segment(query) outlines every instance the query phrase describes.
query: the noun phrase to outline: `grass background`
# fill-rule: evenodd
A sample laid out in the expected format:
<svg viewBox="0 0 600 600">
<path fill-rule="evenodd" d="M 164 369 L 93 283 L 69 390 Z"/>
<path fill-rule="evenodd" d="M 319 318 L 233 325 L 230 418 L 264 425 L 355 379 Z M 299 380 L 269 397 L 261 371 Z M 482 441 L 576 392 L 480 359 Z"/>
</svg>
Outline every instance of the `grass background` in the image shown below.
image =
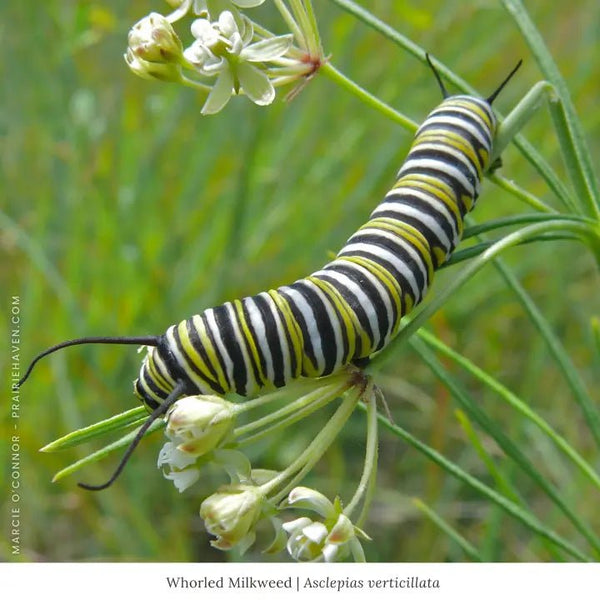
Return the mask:
<svg viewBox="0 0 600 600">
<path fill-rule="evenodd" d="M 319 267 L 366 217 L 391 184 L 412 137 L 320 76 L 289 104 L 280 99 L 264 110 L 239 97 L 215 117 L 200 117 L 201 100 L 190 90 L 143 81 L 129 73 L 122 58 L 129 26 L 152 10 L 166 10 L 161 2 L 50 2 L 4 3 L 0 9 L 4 46 L 2 115 L 2 230 L 0 234 L 3 339 L 7 341 L 10 298 L 19 294 L 22 320 L 21 365 L 42 349 L 64 339 L 87 335 L 138 335 L 162 332 L 170 324 L 217 303 L 289 282 Z M 193 490 L 181 496 L 154 467 L 162 436 L 156 433 L 141 446 L 118 483 L 99 495 L 78 490 L 73 477 L 52 485 L 52 474 L 91 449 L 86 447 L 54 455 L 39 454 L 37 449 L 68 431 L 137 405 L 130 389 L 141 359 L 131 347 L 84 347 L 64 351 L 41 364 L 21 392 L 22 560 L 222 561 L 233 557 L 212 550 L 197 514 L 201 497 Z M 540 540 L 396 438 L 382 432 L 378 488 L 366 529 L 376 542 L 365 546 L 369 561 L 465 560 L 459 549 L 414 507 L 411 498 L 419 497 L 446 518 L 490 560 L 545 560 L 558 558 Z M 429 322 L 432 331 L 522 396 L 598 468 L 600 458 L 566 386 L 537 333 L 494 269 L 483 270 Z M 525 65 L 496 103 L 505 114 L 540 76 L 515 26 L 496 1 L 381 1 L 364 2 L 374 13 L 423 46 L 487 96 L 521 57 Z M 592 344 L 589 320 L 600 313 L 598 269 L 582 245 L 552 242 L 512 249 L 504 258 L 555 329 L 597 402 L 599 358 Z M 326 52 L 337 67 L 378 96 L 420 122 L 440 97 L 430 70 L 327 2 L 315 1 Z M 396 422 L 489 484 L 488 474 L 459 427 L 448 392 L 407 347 L 378 376 Z M 599 156 L 600 122 L 597 45 L 600 28 L 600 6 L 593 0 L 559 3 L 532 0 L 526 3 L 569 85 L 595 158 Z M 537 432 L 507 409 L 492 393 L 450 364 L 446 365 L 598 532 L 598 496 Z M 308 482 L 331 495 L 351 493 L 361 469 L 364 416 L 357 414 Z M 546 497 L 485 438 L 488 449 L 538 517 L 575 542 L 579 539 Z M 318 419 L 252 451 L 257 466 L 276 468 L 286 463 L 310 438 L 319 423 Z M 565 179 L 548 113 L 541 109 L 524 132 Z M 527 210 L 508 195 L 486 182 L 475 217 L 478 222 Z M 530 166 L 510 147 L 504 154 L 504 174 L 550 203 L 554 201 Z M 116 463 L 116 457 L 89 468 L 81 478 L 88 482 L 104 481 Z M 432 293 L 452 277 L 455 267 L 440 272 Z M 6 374 L 11 359 L 5 341 L 0 366 Z M 2 402 L 3 434 L 9 432 L 8 403 Z M 8 537 L 0 545 L 0 556 L 10 557 Z M 3 465 L 9 465 L 7 441 L 1 446 Z M 245 560 L 264 560 L 259 553 L 250 553 Z M 207 478 L 207 492 L 217 483 Z"/>
</svg>

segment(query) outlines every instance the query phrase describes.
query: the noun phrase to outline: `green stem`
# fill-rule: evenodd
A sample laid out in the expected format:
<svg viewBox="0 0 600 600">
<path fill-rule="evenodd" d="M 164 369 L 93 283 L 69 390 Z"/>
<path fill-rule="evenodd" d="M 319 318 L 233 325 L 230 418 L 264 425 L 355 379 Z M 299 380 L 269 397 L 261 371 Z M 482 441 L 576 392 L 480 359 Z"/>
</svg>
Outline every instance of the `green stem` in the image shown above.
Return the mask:
<svg viewBox="0 0 600 600">
<path fill-rule="evenodd" d="M 397 123 L 406 130 L 414 133 L 418 129 L 418 124 L 408 117 L 399 112 L 370 93 L 350 79 L 338 70 L 330 63 L 330 62 L 326 62 L 320 66 L 319 72 L 323 74 L 358 98 L 363 102 L 383 115 L 393 121 Z"/>
<path fill-rule="evenodd" d="M 238 438 L 260 428 L 260 431 L 238 441 L 238 447 L 252 443 L 278 430 L 283 429 L 306 417 L 342 395 L 348 388 L 349 383 L 342 383 L 320 388 L 301 398 L 248 424 L 235 429 L 234 436 Z"/>
<path fill-rule="evenodd" d="M 433 510 L 426 505 L 423 501 L 415 497 L 413 500 L 414 505 L 422 512 L 450 538 L 455 542 L 470 559 L 479 562 L 484 562 L 484 558 L 473 545 L 469 542 Z"/>
<path fill-rule="evenodd" d="M 282 0 L 274 0 L 276 6 L 285 22 L 290 30 L 293 34 L 296 39 L 298 44 L 303 47 L 305 44 L 305 39 L 301 29 L 298 25 L 290 12 L 285 4 Z"/>
<path fill-rule="evenodd" d="M 282 472 L 262 486 L 264 493 L 269 494 L 288 479 L 292 478 L 285 487 L 275 494 L 270 500 L 275 503 L 279 503 L 316 463 L 326 451 L 339 433 L 356 406 L 360 397 L 360 392 L 352 389 L 325 426 L 301 454 Z"/>
<path fill-rule="evenodd" d="M 494 141 L 494 146 L 490 162 L 494 162 L 514 138 L 517 133 L 521 131 L 524 126 L 539 107 L 544 99 L 555 97 L 554 88 L 548 81 L 540 81 L 534 85 L 505 118 L 498 127 Z"/>
<path fill-rule="evenodd" d="M 496 173 L 487 174 L 488 179 L 502 189 L 508 192 L 524 203 L 541 212 L 556 212 L 555 209 L 543 202 L 536 196 L 525 190 L 512 181 Z"/>
<path fill-rule="evenodd" d="M 350 518 L 354 510 L 373 483 L 376 473 L 378 446 L 377 400 L 375 391 L 372 382 L 362 396 L 366 405 L 367 415 L 367 425 L 366 448 L 364 466 L 360 482 L 353 497 L 344 510 L 344 514 Z"/>
<path fill-rule="evenodd" d="M 525 455 L 521 449 L 489 415 L 480 407 L 478 403 L 472 400 L 458 381 L 450 376 L 445 368 L 421 339 L 411 339 L 411 344 L 422 359 L 443 383 L 455 399 L 468 413 L 498 444 L 504 452 L 508 456 L 537 484 L 585 538 L 594 549 L 597 556 L 600 556 L 600 540 L 592 529 L 582 521 L 578 512 L 563 497 L 560 490 L 546 477 L 539 470 Z"/>
</svg>

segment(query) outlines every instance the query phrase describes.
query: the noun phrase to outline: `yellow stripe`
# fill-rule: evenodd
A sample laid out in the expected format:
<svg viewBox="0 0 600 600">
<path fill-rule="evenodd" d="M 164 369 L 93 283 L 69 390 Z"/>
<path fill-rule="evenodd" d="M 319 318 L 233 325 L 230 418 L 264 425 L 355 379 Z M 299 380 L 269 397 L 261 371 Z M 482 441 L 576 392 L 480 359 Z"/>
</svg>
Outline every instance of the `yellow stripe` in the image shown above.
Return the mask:
<svg viewBox="0 0 600 600">
<path fill-rule="evenodd" d="M 240 326 L 256 367 L 262 381 L 257 383 L 261 388 L 268 379 L 266 375 L 262 370 L 259 351 L 252 333 L 245 317 L 243 309 L 243 303 L 238 298 L 232 302 L 237 315 Z M 252 377 L 254 377 L 254 373 L 252 373 Z"/>
<path fill-rule="evenodd" d="M 398 237 L 407 241 L 419 254 L 426 264 L 429 280 L 432 279 L 434 272 L 434 266 L 431 260 L 431 251 L 429 243 L 423 234 L 413 226 L 395 219 L 387 217 L 378 217 L 369 221 L 359 229 L 373 227 L 390 231 Z"/>
<path fill-rule="evenodd" d="M 431 194 L 438 199 L 454 214 L 457 227 L 458 238 L 462 237 L 463 229 L 463 222 L 460 211 L 457 204 L 458 198 L 455 198 L 452 188 L 444 182 L 437 179 L 431 175 L 418 174 L 418 176 L 410 175 L 401 178 L 397 183 L 395 187 L 401 187 L 406 186 L 421 189 Z"/>
<path fill-rule="evenodd" d="M 455 99 L 448 103 L 449 106 L 455 106 L 464 108 L 468 110 L 477 114 L 485 123 L 488 128 L 492 138 L 494 133 L 495 126 L 490 117 L 487 111 L 484 110 L 478 103 L 464 99 Z"/>
<path fill-rule="evenodd" d="M 222 389 L 226 390 L 230 390 L 230 386 L 218 358 L 218 353 L 214 347 L 208 334 L 202 318 L 198 315 L 194 315 L 192 318 L 194 326 L 199 336 L 211 366 L 216 374 L 218 382 Z M 214 375 L 211 375 L 211 379 L 214 379 Z"/>
<path fill-rule="evenodd" d="M 414 304 L 414 300 L 409 294 L 404 293 L 397 281 L 387 270 L 373 260 L 364 257 L 354 256 L 344 256 L 337 259 L 356 263 L 366 269 L 375 276 L 377 280 L 387 288 L 394 304 L 396 306 L 398 318 L 392 327 L 392 334 L 394 334 L 399 325 L 401 317 L 408 313 Z M 405 298 L 410 300 L 410 306 L 404 313 L 402 310 L 402 302 L 401 295 L 403 294 Z"/>
<path fill-rule="evenodd" d="M 344 323 L 347 334 L 348 344 L 348 356 L 344 358 L 344 363 L 356 354 L 357 334 L 360 338 L 361 345 L 361 349 L 370 348 L 372 344 L 372 341 L 362 327 L 356 314 L 350 307 L 339 291 L 330 282 L 322 280 L 310 275 L 307 279 L 316 285 L 330 298 L 334 305 L 338 310 Z"/>
<path fill-rule="evenodd" d="M 304 370 L 305 374 L 308 370 L 304 368 L 304 352 L 304 342 L 302 332 L 294 317 L 290 307 L 286 299 L 275 290 L 269 290 L 268 293 L 275 303 L 283 317 L 286 329 L 291 339 L 292 346 L 290 350 L 293 351 L 296 358 L 296 372 L 292 373 L 293 378 L 299 377 Z M 314 377 L 320 374 L 316 368 L 311 362 L 309 370 L 311 374 L 307 373 L 308 377 Z"/>
<path fill-rule="evenodd" d="M 186 355 L 193 363 L 203 375 L 207 381 L 214 381 L 215 377 L 209 367 L 195 348 L 190 340 L 186 321 L 182 321 L 177 326 L 181 346 Z M 204 347 L 205 346 L 203 338 L 200 337 Z M 193 376 L 198 376 L 196 372 Z M 197 328 L 195 323 L 192 325 Z"/>
<path fill-rule="evenodd" d="M 151 377 L 152 381 L 163 391 L 168 392 L 170 391 L 172 386 L 170 386 L 168 382 L 162 375 L 159 371 L 156 365 L 154 357 L 154 351 L 148 355 L 147 366 L 147 371 Z"/>
<path fill-rule="evenodd" d="M 441 127 L 438 131 L 426 131 L 421 134 L 416 142 L 415 146 L 423 142 L 434 143 L 438 143 L 443 145 L 447 145 L 456 149 L 467 156 L 475 168 L 480 180 L 482 176 L 482 169 L 478 158 L 472 145 L 456 132 Z"/>
</svg>

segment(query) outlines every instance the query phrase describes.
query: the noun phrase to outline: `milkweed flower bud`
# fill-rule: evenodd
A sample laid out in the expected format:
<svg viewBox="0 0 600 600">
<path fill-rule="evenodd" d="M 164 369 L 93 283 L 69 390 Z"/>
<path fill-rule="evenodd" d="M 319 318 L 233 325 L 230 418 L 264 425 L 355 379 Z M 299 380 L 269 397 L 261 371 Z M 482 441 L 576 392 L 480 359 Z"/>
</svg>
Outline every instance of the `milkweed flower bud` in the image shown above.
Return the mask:
<svg viewBox="0 0 600 600">
<path fill-rule="evenodd" d="M 166 467 L 164 477 L 171 480 L 181 493 L 199 479 L 200 470 L 194 465 L 198 458 L 216 448 L 228 437 L 233 428 L 235 420 L 234 405 L 217 396 L 198 395 L 185 397 L 177 401 L 167 414 L 167 426 L 165 432 L 170 441 L 165 443 L 159 454 L 157 465 L 159 468 Z"/>
<path fill-rule="evenodd" d="M 182 43 L 170 23 L 163 15 L 153 12 L 136 23 L 129 32 L 128 39 L 128 46 L 134 56 L 145 61 L 156 63 L 177 63 L 181 59 L 183 51 Z"/>
<path fill-rule="evenodd" d="M 142 78 L 147 79 L 154 79 L 167 82 L 180 82 L 182 79 L 181 68 L 178 64 L 172 63 L 163 63 L 146 61 L 136 56 L 129 47 L 124 57 L 127 64 L 132 72 Z"/>
<path fill-rule="evenodd" d="M 172 442 L 177 443 L 177 449 L 184 453 L 196 456 L 202 455 L 218 446 L 232 430 L 235 420 L 235 405 L 218 396 L 202 395 L 184 397 L 176 402 L 167 414 L 167 421 L 166 434 Z"/>
<path fill-rule="evenodd" d="M 254 542 L 255 536 L 253 529 L 260 518 L 265 498 L 259 487 L 251 485 L 238 484 L 224 486 L 203 501 L 200 510 L 200 515 L 208 532 L 218 538 L 210 544 L 222 550 L 228 550 L 237 545 L 243 552 Z"/>
</svg>

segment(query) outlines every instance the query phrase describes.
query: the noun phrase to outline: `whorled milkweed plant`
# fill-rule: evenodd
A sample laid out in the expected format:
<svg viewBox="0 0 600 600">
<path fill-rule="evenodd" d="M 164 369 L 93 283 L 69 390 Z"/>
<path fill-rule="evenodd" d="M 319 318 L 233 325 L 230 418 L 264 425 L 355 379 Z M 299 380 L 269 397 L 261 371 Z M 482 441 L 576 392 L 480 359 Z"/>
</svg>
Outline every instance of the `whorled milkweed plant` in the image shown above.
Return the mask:
<svg viewBox="0 0 600 600">
<path fill-rule="evenodd" d="M 575 498 L 559 486 L 513 437 L 498 424 L 465 383 L 465 379 L 494 395 L 496 402 L 515 414 L 535 439 L 599 497 L 600 409 L 554 328 L 500 255 L 509 248 L 568 240 L 580 245 L 600 263 L 600 196 L 592 160 L 565 83 L 520 0 L 503 0 L 504 8 L 518 26 L 527 45 L 545 80 L 535 84 L 496 129 L 491 154 L 480 148 L 481 169 L 491 184 L 526 207 L 526 211 L 477 223 L 468 216 L 462 238 L 474 242 L 450 254 L 454 246 L 449 242 L 445 253 L 424 252 L 433 268 L 452 268 L 454 278 L 403 319 L 390 343 L 372 344 L 371 359 L 342 368 L 314 370 L 320 377 L 299 379 L 246 400 L 211 392 L 186 395 L 152 422 L 145 419 L 145 407 L 134 409 L 70 434 L 44 447 L 49 451 L 69 447 L 108 433 L 143 426 L 59 472 L 55 480 L 141 439 L 141 435 L 164 427 L 167 439 L 158 456 L 158 466 L 179 491 L 191 489 L 203 497 L 198 512 L 217 549 L 246 552 L 263 528 L 271 529 L 271 538 L 261 546 L 264 552 L 275 554 L 284 550 L 295 560 L 364 560 L 372 536 L 368 526 L 369 509 L 377 496 L 378 428 L 418 450 L 450 476 L 486 500 L 491 510 L 515 520 L 552 558 L 568 560 L 599 560 L 600 542 L 595 523 L 576 509 Z M 130 69 L 141 77 L 192 87 L 200 93 L 199 111 L 206 116 L 228 110 L 234 96 L 242 96 L 267 111 L 281 88 L 290 101 L 307 85 L 318 87 L 325 78 L 339 86 L 338 94 L 350 93 L 397 127 L 414 134 L 418 125 L 341 72 L 318 33 L 318 14 L 309 0 L 205 0 L 181 0 L 166 14 L 152 13 L 131 27 L 125 59 Z M 572 410 L 591 442 L 584 453 L 526 399 L 508 388 L 502 380 L 438 338 L 424 325 L 442 306 L 466 293 L 466 285 L 483 267 L 495 269 L 538 334 L 540 342 L 566 382 L 573 399 Z M 455 417 L 486 472 L 477 474 L 411 434 L 386 403 L 378 383 L 382 371 L 409 345 L 457 405 Z M 362 472 L 350 497 L 324 483 L 308 487 L 306 480 L 346 427 L 357 406 L 365 412 Z M 543 103 L 548 108 L 569 181 L 564 181 L 519 131 Z M 286 437 L 281 432 L 300 425 L 328 410 L 326 421 L 307 445 L 290 453 L 286 448 L 287 465 L 275 470 L 250 449 L 273 438 L 285 447 Z M 426 50 L 351 0 L 330 1 L 425 64 Z M 476 561 L 490 558 L 487 549 L 479 547 L 444 515 L 443 505 L 434 508 L 417 498 L 413 505 L 443 531 L 463 556 Z M 500 153 L 513 143 L 524 161 L 529 162 L 546 188 L 543 195 L 523 188 L 499 168 Z M 513 469 L 531 481 L 552 508 L 553 519 L 547 520 L 524 498 L 510 474 Z M 434 71 L 464 98 L 479 95 L 438 60 Z M 393 288 L 393 283 L 356 250 L 350 258 L 374 280 L 368 285 Z M 150 347 L 146 363 L 151 384 L 169 377 L 168 370 Z M 254 15 L 264 15 L 269 8 L 278 16 L 286 32 L 274 34 Z M 405 315 L 428 285 L 415 282 L 415 292 L 398 297 L 398 304 L 411 301 L 400 313 Z M 209 490 L 205 474 L 216 468 L 227 474 L 228 482 Z M 217 359 L 190 352 L 199 371 L 213 372 Z M 385 236 L 397 226 L 386 213 L 377 233 Z M 597 321 L 590 323 L 590 337 L 600 338 Z M 322 292 L 337 298 L 321 278 Z M 422 180 L 410 185 L 423 188 L 430 183 Z M 363 340 L 346 340 L 346 344 L 369 344 Z M 459 142 L 463 157 L 472 152 Z M 418 240 L 407 251 L 413 259 Z M 332 302 L 343 313 L 345 304 Z M 444 135 L 452 129 L 446 120 Z M 403 241 L 415 237 L 403 232 Z"/>
</svg>

